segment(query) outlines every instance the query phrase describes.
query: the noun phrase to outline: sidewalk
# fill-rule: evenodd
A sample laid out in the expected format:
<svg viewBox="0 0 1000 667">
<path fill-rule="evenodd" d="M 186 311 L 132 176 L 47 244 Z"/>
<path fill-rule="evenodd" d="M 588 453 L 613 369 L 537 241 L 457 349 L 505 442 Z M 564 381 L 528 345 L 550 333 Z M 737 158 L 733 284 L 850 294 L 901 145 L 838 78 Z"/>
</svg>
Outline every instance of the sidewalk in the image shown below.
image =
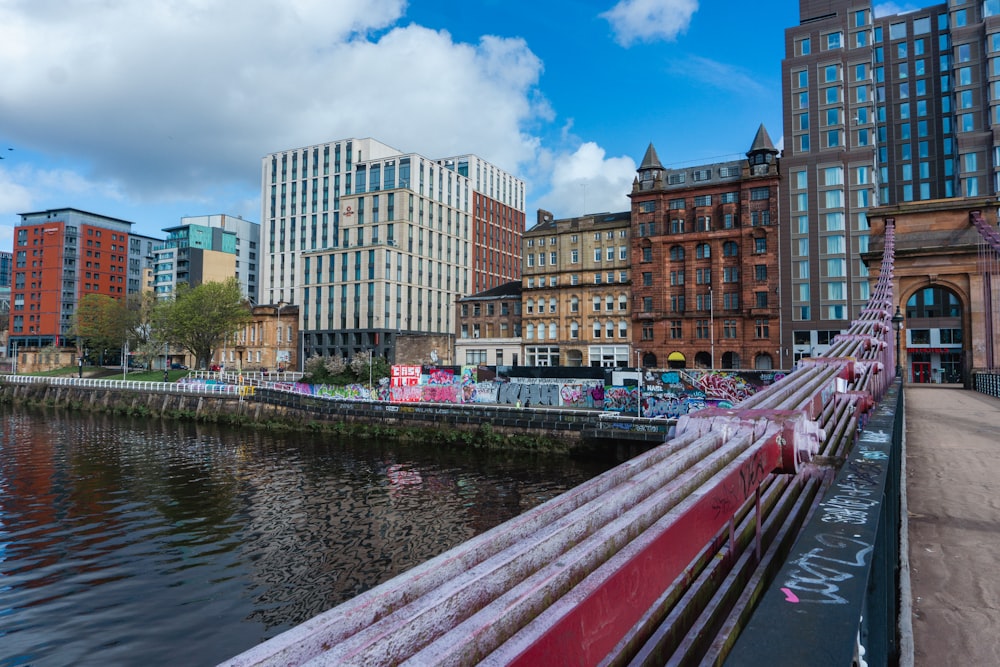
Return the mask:
<svg viewBox="0 0 1000 667">
<path fill-rule="evenodd" d="M 906 450 L 906 473 L 914 666 L 935 667 L 942 665 L 1000 665 L 1000 400 L 955 386 L 905 385 Z"/>
</svg>

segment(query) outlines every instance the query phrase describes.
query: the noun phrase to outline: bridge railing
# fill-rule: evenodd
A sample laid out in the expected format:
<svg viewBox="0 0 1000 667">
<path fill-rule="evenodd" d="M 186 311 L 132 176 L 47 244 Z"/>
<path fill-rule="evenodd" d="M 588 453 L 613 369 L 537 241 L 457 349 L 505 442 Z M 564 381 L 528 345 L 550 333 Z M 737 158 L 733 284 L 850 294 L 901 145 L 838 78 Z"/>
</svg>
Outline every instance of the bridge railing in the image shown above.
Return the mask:
<svg viewBox="0 0 1000 667">
<path fill-rule="evenodd" d="M 973 381 L 973 388 L 977 391 L 995 397 L 1000 397 L 1000 373 L 982 371 L 974 372 Z"/>
<path fill-rule="evenodd" d="M 228 665 L 300 664 L 313 659 L 329 664 L 366 665 L 400 664 L 717 664 L 727 657 L 811 515 L 816 513 L 845 460 L 849 460 L 877 405 L 893 385 L 892 291 L 894 227 L 887 223 L 882 269 L 868 305 L 823 359 L 807 359 L 783 381 L 769 387 L 732 409 L 707 409 L 679 419 L 675 436 L 664 444 L 313 619 L 233 659 Z M 861 616 L 851 616 L 845 650 L 858 652 Z M 872 544 L 855 552 L 855 560 L 867 561 L 877 549 Z M 898 523 L 886 514 L 885 539 L 891 540 Z M 809 642 L 798 634 L 789 640 Z"/>
</svg>

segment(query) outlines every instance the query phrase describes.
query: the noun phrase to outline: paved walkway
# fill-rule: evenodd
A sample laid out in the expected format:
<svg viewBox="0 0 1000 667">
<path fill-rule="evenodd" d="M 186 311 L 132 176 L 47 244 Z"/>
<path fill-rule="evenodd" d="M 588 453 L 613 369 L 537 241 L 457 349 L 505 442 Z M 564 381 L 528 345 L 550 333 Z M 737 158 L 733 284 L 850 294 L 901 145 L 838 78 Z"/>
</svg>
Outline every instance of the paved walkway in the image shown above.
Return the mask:
<svg viewBox="0 0 1000 667">
<path fill-rule="evenodd" d="M 913 664 L 919 667 L 937 667 L 943 665 L 1000 665 L 1000 400 L 954 386 L 905 385 L 907 491 L 913 651 Z"/>
</svg>

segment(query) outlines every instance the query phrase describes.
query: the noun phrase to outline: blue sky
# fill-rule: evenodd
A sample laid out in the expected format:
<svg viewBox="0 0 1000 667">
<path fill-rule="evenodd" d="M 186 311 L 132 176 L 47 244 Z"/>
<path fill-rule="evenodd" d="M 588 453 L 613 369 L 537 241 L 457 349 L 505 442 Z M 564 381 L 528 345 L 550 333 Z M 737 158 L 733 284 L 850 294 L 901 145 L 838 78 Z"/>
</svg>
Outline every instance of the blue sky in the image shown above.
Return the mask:
<svg viewBox="0 0 1000 667">
<path fill-rule="evenodd" d="M 527 180 L 529 228 L 540 206 L 560 217 L 626 209 L 632 178 L 650 140 L 666 166 L 702 163 L 744 154 L 762 122 L 777 144 L 782 139 L 780 67 L 784 29 L 798 22 L 798 2 L 739 3 L 720 0 L 467 0 L 285 0 L 273 3 L 249 0 L 0 0 L 0 197 L 0 249 L 9 249 L 17 213 L 70 206 L 136 222 L 135 231 L 155 236 L 185 215 L 231 213 L 259 222 L 260 158 L 272 151 L 352 136 L 376 138 L 401 150 L 436 157 L 474 152 Z"/>
</svg>

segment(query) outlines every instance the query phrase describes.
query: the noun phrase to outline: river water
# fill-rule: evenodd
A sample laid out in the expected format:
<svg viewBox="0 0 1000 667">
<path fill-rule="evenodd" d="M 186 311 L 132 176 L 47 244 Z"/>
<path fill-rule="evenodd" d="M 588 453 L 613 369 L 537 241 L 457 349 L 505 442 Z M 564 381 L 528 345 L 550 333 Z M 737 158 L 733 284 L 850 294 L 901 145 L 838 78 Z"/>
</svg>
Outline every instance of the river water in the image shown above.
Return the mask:
<svg viewBox="0 0 1000 667">
<path fill-rule="evenodd" d="M 444 451 L 393 442 L 341 442 L 311 434 L 266 433 L 179 422 L 129 419 L 51 410 L 34 411 L 0 406 L 0 665 L 211 665 L 233 656 L 602 472 L 610 463 L 468 451 Z"/>
</svg>

